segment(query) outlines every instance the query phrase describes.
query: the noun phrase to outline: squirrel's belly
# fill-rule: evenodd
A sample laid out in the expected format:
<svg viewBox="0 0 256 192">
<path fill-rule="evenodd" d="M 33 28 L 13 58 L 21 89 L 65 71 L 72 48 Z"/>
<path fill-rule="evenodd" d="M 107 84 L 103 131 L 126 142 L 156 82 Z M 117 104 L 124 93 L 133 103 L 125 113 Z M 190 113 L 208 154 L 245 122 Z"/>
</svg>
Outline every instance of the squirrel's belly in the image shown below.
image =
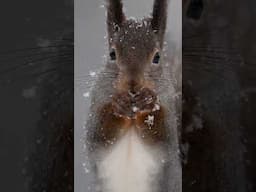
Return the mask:
<svg viewBox="0 0 256 192">
<path fill-rule="evenodd" d="M 99 162 L 97 166 L 98 170 L 99 178 L 102 182 L 101 191 L 108 192 L 155 192 L 157 184 L 157 176 L 160 172 L 163 164 L 163 158 L 159 149 L 152 149 L 152 147 L 147 146 L 136 133 L 132 128 L 117 142 L 116 142 L 108 152 L 102 153 L 104 154 Z"/>
</svg>

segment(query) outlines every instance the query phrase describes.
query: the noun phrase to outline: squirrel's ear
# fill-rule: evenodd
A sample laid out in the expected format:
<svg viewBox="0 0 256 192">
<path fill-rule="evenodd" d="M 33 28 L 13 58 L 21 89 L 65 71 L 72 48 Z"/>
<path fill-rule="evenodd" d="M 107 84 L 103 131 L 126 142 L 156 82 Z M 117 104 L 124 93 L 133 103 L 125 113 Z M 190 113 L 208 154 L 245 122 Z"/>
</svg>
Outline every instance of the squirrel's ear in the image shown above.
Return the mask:
<svg viewBox="0 0 256 192">
<path fill-rule="evenodd" d="M 125 19 L 125 16 L 123 12 L 123 5 L 121 0 L 107 0 L 107 25 L 109 37 L 111 38 L 113 35 L 121 26 Z"/>
<path fill-rule="evenodd" d="M 166 26 L 167 18 L 168 0 L 155 0 L 154 2 L 152 16 L 151 25 L 153 29 L 157 35 L 159 39 L 160 43 L 162 43 L 164 37 Z"/>
</svg>

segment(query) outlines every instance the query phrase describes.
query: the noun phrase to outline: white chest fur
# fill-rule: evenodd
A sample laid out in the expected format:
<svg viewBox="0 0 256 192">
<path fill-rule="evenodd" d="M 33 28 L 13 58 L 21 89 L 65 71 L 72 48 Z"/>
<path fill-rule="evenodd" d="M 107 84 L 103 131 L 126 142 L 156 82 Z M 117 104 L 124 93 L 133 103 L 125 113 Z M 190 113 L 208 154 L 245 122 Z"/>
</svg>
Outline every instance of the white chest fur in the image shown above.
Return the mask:
<svg viewBox="0 0 256 192">
<path fill-rule="evenodd" d="M 161 169 L 162 165 L 161 156 L 159 150 L 153 149 L 145 145 L 142 141 L 136 134 L 134 131 L 129 131 L 125 136 L 121 138 L 119 142 L 115 144 L 109 152 L 105 153 L 98 165 L 98 171 L 99 177 L 102 181 L 103 189 L 102 191 L 107 192 L 155 192 L 156 190 L 157 176 Z"/>
</svg>

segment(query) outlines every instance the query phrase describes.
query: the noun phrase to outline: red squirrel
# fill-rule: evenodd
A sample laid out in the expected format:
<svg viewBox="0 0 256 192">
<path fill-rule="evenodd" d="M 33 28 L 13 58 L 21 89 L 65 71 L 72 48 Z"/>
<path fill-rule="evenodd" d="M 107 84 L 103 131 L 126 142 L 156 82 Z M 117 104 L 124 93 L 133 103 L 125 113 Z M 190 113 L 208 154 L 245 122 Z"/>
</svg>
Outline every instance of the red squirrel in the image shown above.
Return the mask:
<svg viewBox="0 0 256 192">
<path fill-rule="evenodd" d="M 167 0 L 155 0 L 154 2 L 152 15 L 139 20 L 129 19 L 125 16 L 122 9 L 123 5 L 121 0 L 109 0 L 107 3 L 107 25 L 109 49 L 109 57 L 104 69 L 98 76 L 92 94 L 90 113 L 86 126 L 87 132 L 85 140 L 88 147 L 90 161 L 95 170 L 96 182 L 98 191 L 111 192 L 158 192 L 169 191 L 181 192 L 182 174 L 179 156 L 179 145 L 178 138 L 175 90 L 170 79 L 170 67 L 167 63 L 163 47 L 166 27 L 168 2 Z"/>
</svg>

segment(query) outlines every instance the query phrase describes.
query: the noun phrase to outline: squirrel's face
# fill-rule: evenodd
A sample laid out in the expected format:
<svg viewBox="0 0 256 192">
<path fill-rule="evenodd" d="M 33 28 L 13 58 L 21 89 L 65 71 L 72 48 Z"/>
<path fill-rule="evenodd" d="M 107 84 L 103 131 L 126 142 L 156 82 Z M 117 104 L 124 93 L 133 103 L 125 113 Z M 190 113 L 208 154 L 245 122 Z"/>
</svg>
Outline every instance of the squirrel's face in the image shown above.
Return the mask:
<svg viewBox="0 0 256 192">
<path fill-rule="evenodd" d="M 151 26 L 151 22 L 147 19 L 144 19 L 139 21 L 132 20 L 128 20 L 123 23 L 121 27 L 118 27 L 109 42 L 109 59 L 113 64 L 117 65 L 122 81 L 126 81 L 124 83 L 132 85 L 133 84 L 137 86 L 141 84 L 145 81 L 145 77 L 152 71 L 156 71 L 160 68 L 161 52 L 161 43 L 158 39 L 154 31 Z"/>
<path fill-rule="evenodd" d="M 109 42 L 109 59 L 117 66 L 118 72 L 118 87 L 135 92 L 144 87 L 150 87 L 146 85 L 150 83 L 145 79 L 152 74 L 157 74 L 152 72 L 160 71 L 161 50 L 166 26 L 167 14 L 167 0 L 155 0 L 153 8 L 152 17 L 147 18 L 137 21 L 126 18 L 122 8 L 123 5 L 121 0 L 108 0 L 107 13 L 107 23 Z"/>
</svg>

